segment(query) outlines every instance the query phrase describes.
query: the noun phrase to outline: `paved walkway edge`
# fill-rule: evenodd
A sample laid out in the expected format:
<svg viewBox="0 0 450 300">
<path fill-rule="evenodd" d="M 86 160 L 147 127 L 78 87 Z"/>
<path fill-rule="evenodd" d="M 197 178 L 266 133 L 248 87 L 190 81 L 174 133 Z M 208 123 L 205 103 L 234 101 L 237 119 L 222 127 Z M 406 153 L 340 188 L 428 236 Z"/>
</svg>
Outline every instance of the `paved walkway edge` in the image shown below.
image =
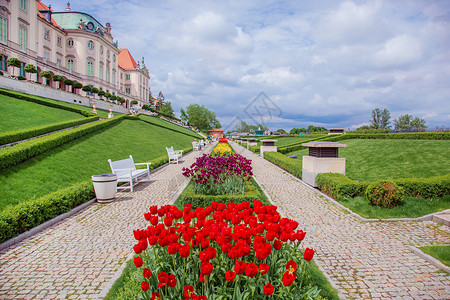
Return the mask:
<svg viewBox="0 0 450 300">
<path fill-rule="evenodd" d="M 62 214 L 33 228 L 23 233 L 0 244 L 0 251 L 4 249 L 19 243 L 37 234 L 63 220 L 76 214 L 83 210 L 89 206 L 96 203 L 96 197 L 74 208 L 68 212 Z M 151 174 L 155 172 L 168 165 L 168 162 L 156 168 L 149 173 Z M 189 155 L 192 151 L 188 153 L 185 155 Z"/>
<path fill-rule="evenodd" d="M 425 253 L 419 249 L 413 246 L 409 246 L 409 250 L 410 249 L 416 254 L 428 262 L 432 264 L 436 267 L 448 273 L 450 273 L 450 267 L 449 267 L 445 265 L 437 259 Z"/>
<path fill-rule="evenodd" d="M 325 277 L 330 285 L 338 292 L 338 295 L 340 299 L 346 299 L 345 297 L 340 290 L 338 286 L 334 283 L 330 277 L 326 272 L 322 265 L 318 260 L 314 259 L 313 258 L 314 263 L 318 266 L 319 269 Z M 259 186 L 261 188 L 268 199 L 270 203 L 274 203 L 271 198 L 270 195 L 266 192 L 264 187 L 260 184 L 255 176 L 253 176 L 254 179 Z"/>
<path fill-rule="evenodd" d="M 321 191 L 307 184 L 299 178 L 295 176 L 286 170 L 282 168 L 268 160 L 265 160 L 285 172 L 290 176 L 300 182 L 304 185 L 313 190 L 317 193 L 326 198 L 336 206 L 348 212 L 363 222 L 387 222 L 410 221 L 433 221 L 433 215 L 437 215 L 449 213 L 450 209 L 438 212 L 432 213 L 416 218 L 395 218 L 385 219 L 369 218 L 365 218 L 354 212 L 350 209 L 346 207 L 333 198 L 327 195 Z M 254 153 L 255 155 L 259 154 Z"/>
</svg>

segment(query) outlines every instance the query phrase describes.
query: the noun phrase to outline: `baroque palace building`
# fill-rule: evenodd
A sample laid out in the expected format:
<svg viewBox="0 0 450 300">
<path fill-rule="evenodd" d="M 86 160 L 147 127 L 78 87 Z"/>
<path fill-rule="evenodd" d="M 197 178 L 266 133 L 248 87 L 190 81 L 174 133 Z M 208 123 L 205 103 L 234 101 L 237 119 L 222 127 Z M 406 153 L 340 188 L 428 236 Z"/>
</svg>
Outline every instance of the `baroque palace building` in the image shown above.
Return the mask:
<svg viewBox="0 0 450 300">
<path fill-rule="evenodd" d="M 24 67 L 27 63 L 35 65 L 38 71 L 36 80 L 45 83 L 45 78 L 39 78 L 40 71 L 48 71 L 53 75 L 61 75 L 65 78 L 89 85 L 127 100 L 127 108 L 132 100 L 136 100 L 140 106 L 144 104 L 149 104 L 149 83 L 150 77 L 143 58 L 141 62 L 136 62 L 127 48 L 119 49 L 118 42 L 113 40 L 110 23 L 103 25 L 88 13 L 72 11 L 68 1 L 66 11 L 56 12 L 38 0 L 0 0 L 0 53 L 3 57 L 0 63 L 0 70 L 6 75 L 12 75 L 12 67 L 8 67 L 6 63 L 7 58 L 16 57 L 22 62 L 22 67 L 15 75 L 25 76 Z M 59 83 L 50 80 L 48 84 L 55 88 L 59 87 Z"/>
</svg>

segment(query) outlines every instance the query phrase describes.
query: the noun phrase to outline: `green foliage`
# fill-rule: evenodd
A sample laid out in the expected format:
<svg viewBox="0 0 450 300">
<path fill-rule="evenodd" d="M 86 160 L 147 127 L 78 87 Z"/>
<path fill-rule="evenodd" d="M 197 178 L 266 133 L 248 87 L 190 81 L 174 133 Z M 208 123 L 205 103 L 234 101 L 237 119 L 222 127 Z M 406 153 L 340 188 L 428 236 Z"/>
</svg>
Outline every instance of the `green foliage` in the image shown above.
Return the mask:
<svg viewBox="0 0 450 300">
<path fill-rule="evenodd" d="M 378 129 L 385 129 L 390 127 L 388 126 L 390 122 L 389 120 L 391 116 L 390 117 L 390 112 L 386 109 L 385 108 L 382 112 L 380 108 L 375 108 L 377 109 L 372 110 L 371 128 Z"/>
<path fill-rule="evenodd" d="M 26 73 L 30 73 L 30 80 L 31 78 L 31 74 L 33 74 L 37 73 L 37 71 L 36 67 L 32 64 L 27 64 L 26 66 L 25 64 L 24 70 Z"/>
<path fill-rule="evenodd" d="M 443 197 L 450 194 L 450 174 L 446 175 L 426 178 L 415 178 L 399 179 L 395 179 L 394 182 L 405 190 L 405 194 L 414 197 L 422 198 L 426 199 L 439 197 Z"/>
<path fill-rule="evenodd" d="M 43 125 L 31 128 L 12 131 L 6 132 L 4 133 L 0 133 L 0 145 L 6 144 L 14 142 L 19 141 L 33 137 L 51 132 L 58 130 L 75 126 L 91 122 L 98 120 L 98 116 L 94 116 L 80 119 L 61 122 L 50 124 Z"/>
<path fill-rule="evenodd" d="M 394 120 L 395 130 L 402 131 L 411 131 L 409 130 L 415 131 L 419 130 L 420 131 L 424 130 L 428 127 L 424 124 L 426 123 L 424 119 L 417 117 L 413 118 L 413 116 L 408 114 L 407 114 L 399 116 L 397 119 Z"/>
<path fill-rule="evenodd" d="M 109 98 L 113 95 L 111 93 L 107 92 L 106 92 L 104 96 L 109 99 L 111 99 Z"/>
<path fill-rule="evenodd" d="M 64 82 L 64 77 L 60 75 L 54 75 L 53 77 L 53 81 L 60 82 Z"/>
<path fill-rule="evenodd" d="M 75 82 L 73 80 L 69 79 L 65 79 L 64 82 L 65 85 L 73 86 Z"/>
<path fill-rule="evenodd" d="M 7 61 L 7 66 L 9 66 L 13 67 L 13 76 L 14 74 L 14 68 L 20 68 L 21 66 L 21 61 L 17 58 L 9 58 Z"/>
<path fill-rule="evenodd" d="M 104 96 L 105 95 L 105 91 L 101 90 L 98 91 L 98 96 Z"/>
<path fill-rule="evenodd" d="M 434 246 L 429 246 L 419 247 L 420 250 L 429 255 L 437 259 L 447 266 L 450 266 L 450 245 L 436 245 Z"/>
<path fill-rule="evenodd" d="M 197 139 L 201 139 L 202 137 L 193 131 L 180 126 L 159 118 L 158 117 L 154 117 L 143 114 L 139 115 L 139 117 L 141 120 L 147 123 L 163 128 L 168 129 L 174 132 L 185 134 Z"/>
<path fill-rule="evenodd" d="M 133 100 L 132 99 L 131 104 L 136 105 L 134 104 L 138 104 L 138 101 L 137 100 Z"/>
<path fill-rule="evenodd" d="M 0 170 L 16 165 L 28 159 L 36 156 L 44 152 L 57 147 L 92 132 L 94 132 L 120 121 L 125 115 L 92 123 L 64 131 L 54 133 L 50 135 L 27 141 L 5 149 L 0 152 Z"/>
<path fill-rule="evenodd" d="M 73 87 L 73 89 L 79 89 L 83 87 L 83 85 L 82 84 L 78 82 L 74 82 Z"/>
<path fill-rule="evenodd" d="M 292 174 L 297 177 L 301 178 L 302 176 L 302 162 L 301 158 L 299 159 L 295 159 L 289 158 L 286 156 L 280 153 L 276 152 L 264 152 L 264 159 L 265 159 L 271 162 Z"/>
<path fill-rule="evenodd" d="M 319 189 L 326 194 L 336 199 L 340 197 L 347 197 L 351 198 L 364 195 L 364 193 L 369 183 L 358 182 L 350 179 L 344 175 L 340 174 L 332 173 L 322 173 L 317 175 L 316 179 L 316 183 Z"/>
<path fill-rule="evenodd" d="M 73 208 L 92 199 L 95 195 L 91 180 L 87 180 L 70 187 L 47 195 L 37 199 L 24 202 L 14 206 L 10 206 L 0 212 L 0 243 L 9 239 L 35 227 L 61 214 L 69 211 Z"/>
<path fill-rule="evenodd" d="M 117 99 L 117 96 L 116 95 L 112 95 L 108 98 L 113 101 Z"/>
<path fill-rule="evenodd" d="M 5 74 L 1 71 L 0 70 L 0 75 L 4 76 L 3 75 Z"/>
<path fill-rule="evenodd" d="M 98 88 L 94 87 L 91 89 L 91 92 L 95 94 L 99 94 L 100 90 Z"/>
<path fill-rule="evenodd" d="M 27 77 L 22 76 L 18 76 L 17 79 L 22 81 L 27 79 L 25 78 Z"/>
<path fill-rule="evenodd" d="M 274 132 L 282 134 L 287 134 L 287 132 L 283 129 L 279 129 Z"/>
<path fill-rule="evenodd" d="M 390 208 L 398 205 L 402 200 L 404 194 L 404 190 L 400 187 L 391 181 L 384 180 L 382 181 L 378 181 L 370 184 L 367 188 L 365 192 L 365 196 L 369 201 L 371 205 L 382 206 L 380 207 Z"/>
<path fill-rule="evenodd" d="M 213 112 L 206 108 L 205 106 L 196 104 L 192 104 L 187 106 L 185 111 L 188 121 L 188 125 L 196 127 L 200 130 L 207 130 L 215 128 L 220 128 L 221 126 L 220 122 L 217 120 L 215 112 Z"/>
<path fill-rule="evenodd" d="M 86 85 L 82 87 L 82 90 L 86 92 L 91 92 L 92 89 L 94 89 L 90 87 L 92 86 Z"/>
<path fill-rule="evenodd" d="M 245 121 L 241 120 L 241 122 L 237 124 L 235 128 L 233 129 L 237 132 L 245 133 L 246 132 L 253 132 L 256 130 L 268 131 L 268 127 L 266 125 L 260 124 L 255 125 L 247 124 Z"/>
<path fill-rule="evenodd" d="M 174 118 L 175 116 L 173 109 L 171 105 L 171 102 L 168 101 L 163 104 L 160 110 L 160 113 L 171 118 Z"/>
<path fill-rule="evenodd" d="M 45 77 L 43 78 L 50 79 L 52 77 L 51 73 L 48 71 L 43 71 L 40 73 L 40 77 Z"/>
<path fill-rule="evenodd" d="M 383 129 L 375 129 L 368 126 L 364 126 L 357 128 L 355 131 L 351 132 L 352 134 L 357 133 L 365 134 L 382 133 L 389 133 L 390 131 L 390 129 L 389 128 Z"/>
</svg>

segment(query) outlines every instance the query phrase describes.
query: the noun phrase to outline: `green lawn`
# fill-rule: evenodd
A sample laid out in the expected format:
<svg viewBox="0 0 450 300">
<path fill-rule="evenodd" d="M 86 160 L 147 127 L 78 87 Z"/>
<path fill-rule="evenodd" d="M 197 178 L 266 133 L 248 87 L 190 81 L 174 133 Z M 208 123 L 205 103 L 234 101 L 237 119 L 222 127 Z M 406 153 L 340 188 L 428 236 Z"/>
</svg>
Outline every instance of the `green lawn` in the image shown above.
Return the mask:
<svg viewBox="0 0 450 300">
<path fill-rule="evenodd" d="M 341 141 L 340 143 L 349 145 L 348 147 L 339 149 L 339 157 L 346 157 L 346 175 L 352 179 L 362 181 L 370 181 L 383 179 L 430 177 L 435 176 L 444 175 L 450 172 L 450 140 L 405 140 L 383 139 L 354 139 Z M 303 149 L 286 154 L 288 156 L 296 154 L 301 161 L 303 155 L 307 155 L 307 149 Z"/>
<path fill-rule="evenodd" d="M 168 121 L 162 119 L 158 117 L 149 116 L 149 115 L 142 114 L 138 116 L 143 120 L 162 126 L 179 131 L 185 133 L 189 135 L 193 135 L 197 136 L 197 140 L 203 138 L 195 132 L 193 131 Z"/>
<path fill-rule="evenodd" d="M 291 137 L 277 138 L 276 136 L 269 138 L 277 140 L 275 143 L 276 146 L 283 146 L 289 144 L 299 143 L 301 142 L 312 138 L 312 136 L 304 135 L 305 136 Z M 258 141 L 258 146 L 262 146 L 262 141 Z"/>
<path fill-rule="evenodd" d="M 450 266 L 450 245 L 445 245 L 441 246 L 428 246 L 420 247 L 419 249 L 425 253 L 430 255 L 437 259 L 447 266 Z"/>
<path fill-rule="evenodd" d="M 150 125 L 142 121 L 124 120 L 117 125 L 87 136 L 46 152 L 19 165 L 0 171 L 0 210 L 9 204 L 15 204 L 32 198 L 36 198 L 69 186 L 73 184 L 90 178 L 91 175 L 106 173 L 110 173 L 110 168 L 107 159 L 116 160 L 126 158 L 131 154 L 136 162 L 144 162 L 167 155 L 165 147 L 174 146 L 175 150 L 191 146 L 192 137 L 159 127 Z"/>
<path fill-rule="evenodd" d="M 401 204 L 392 208 L 385 208 L 371 205 L 366 197 L 342 198 L 337 199 L 339 203 L 350 209 L 354 212 L 365 218 L 376 218 L 380 219 L 395 218 L 415 218 L 450 208 L 450 195 L 440 198 L 434 198 L 426 199 L 410 197 L 405 196 Z"/>
<path fill-rule="evenodd" d="M 35 127 L 60 122 L 78 119 L 85 118 L 83 115 L 65 110 L 42 105 L 35 103 L 3 95 L 0 94 L 0 103 L 1 107 L 0 114 L 0 132 L 6 132 Z"/>
</svg>

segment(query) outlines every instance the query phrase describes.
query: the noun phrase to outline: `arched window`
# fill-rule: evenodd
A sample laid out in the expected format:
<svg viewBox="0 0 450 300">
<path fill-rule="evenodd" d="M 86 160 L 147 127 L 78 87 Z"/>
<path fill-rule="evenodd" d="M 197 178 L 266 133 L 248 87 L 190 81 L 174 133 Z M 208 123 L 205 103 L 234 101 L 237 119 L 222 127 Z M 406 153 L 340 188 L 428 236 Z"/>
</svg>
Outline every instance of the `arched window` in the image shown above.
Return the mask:
<svg viewBox="0 0 450 300">
<path fill-rule="evenodd" d="M 72 72 L 74 69 L 74 60 L 70 58 L 68 59 L 67 60 L 67 69 L 71 70 Z"/>
<path fill-rule="evenodd" d="M 72 47 L 74 44 L 73 38 L 72 40 L 71 38 L 67 40 L 67 45 L 70 47 Z"/>
<path fill-rule="evenodd" d="M 111 51 L 107 50 L 107 59 L 111 58 L 110 57 L 110 52 Z"/>
<path fill-rule="evenodd" d="M 88 43 L 88 47 L 91 51 L 94 47 L 94 45 L 93 41 L 89 41 Z"/>
<path fill-rule="evenodd" d="M 99 79 L 103 80 L 103 65 L 101 62 L 99 65 Z"/>
<path fill-rule="evenodd" d="M 87 75 L 90 76 L 94 76 L 94 66 L 92 61 L 88 61 L 87 64 Z"/>
<path fill-rule="evenodd" d="M 116 81 L 116 71 L 114 68 L 112 71 L 112 84 L 115 85 Z"/>
<path fill-rule="evenodd" d="M 102 56 L 103 52 L 103 46 L 100 46 L 100 53 Z"/>
<path fill-rule="evenodd" d="M 109 84 L 110 80 L 110 72 L 108 67 L 106 70 L 106 82 L 108 82 Z"/>
<path fill-rule="evenodd" d="M 116 60 L 116 55 L 114 53 L 113 58 L 113 62 L 117 61 Z"/>
</svg>

